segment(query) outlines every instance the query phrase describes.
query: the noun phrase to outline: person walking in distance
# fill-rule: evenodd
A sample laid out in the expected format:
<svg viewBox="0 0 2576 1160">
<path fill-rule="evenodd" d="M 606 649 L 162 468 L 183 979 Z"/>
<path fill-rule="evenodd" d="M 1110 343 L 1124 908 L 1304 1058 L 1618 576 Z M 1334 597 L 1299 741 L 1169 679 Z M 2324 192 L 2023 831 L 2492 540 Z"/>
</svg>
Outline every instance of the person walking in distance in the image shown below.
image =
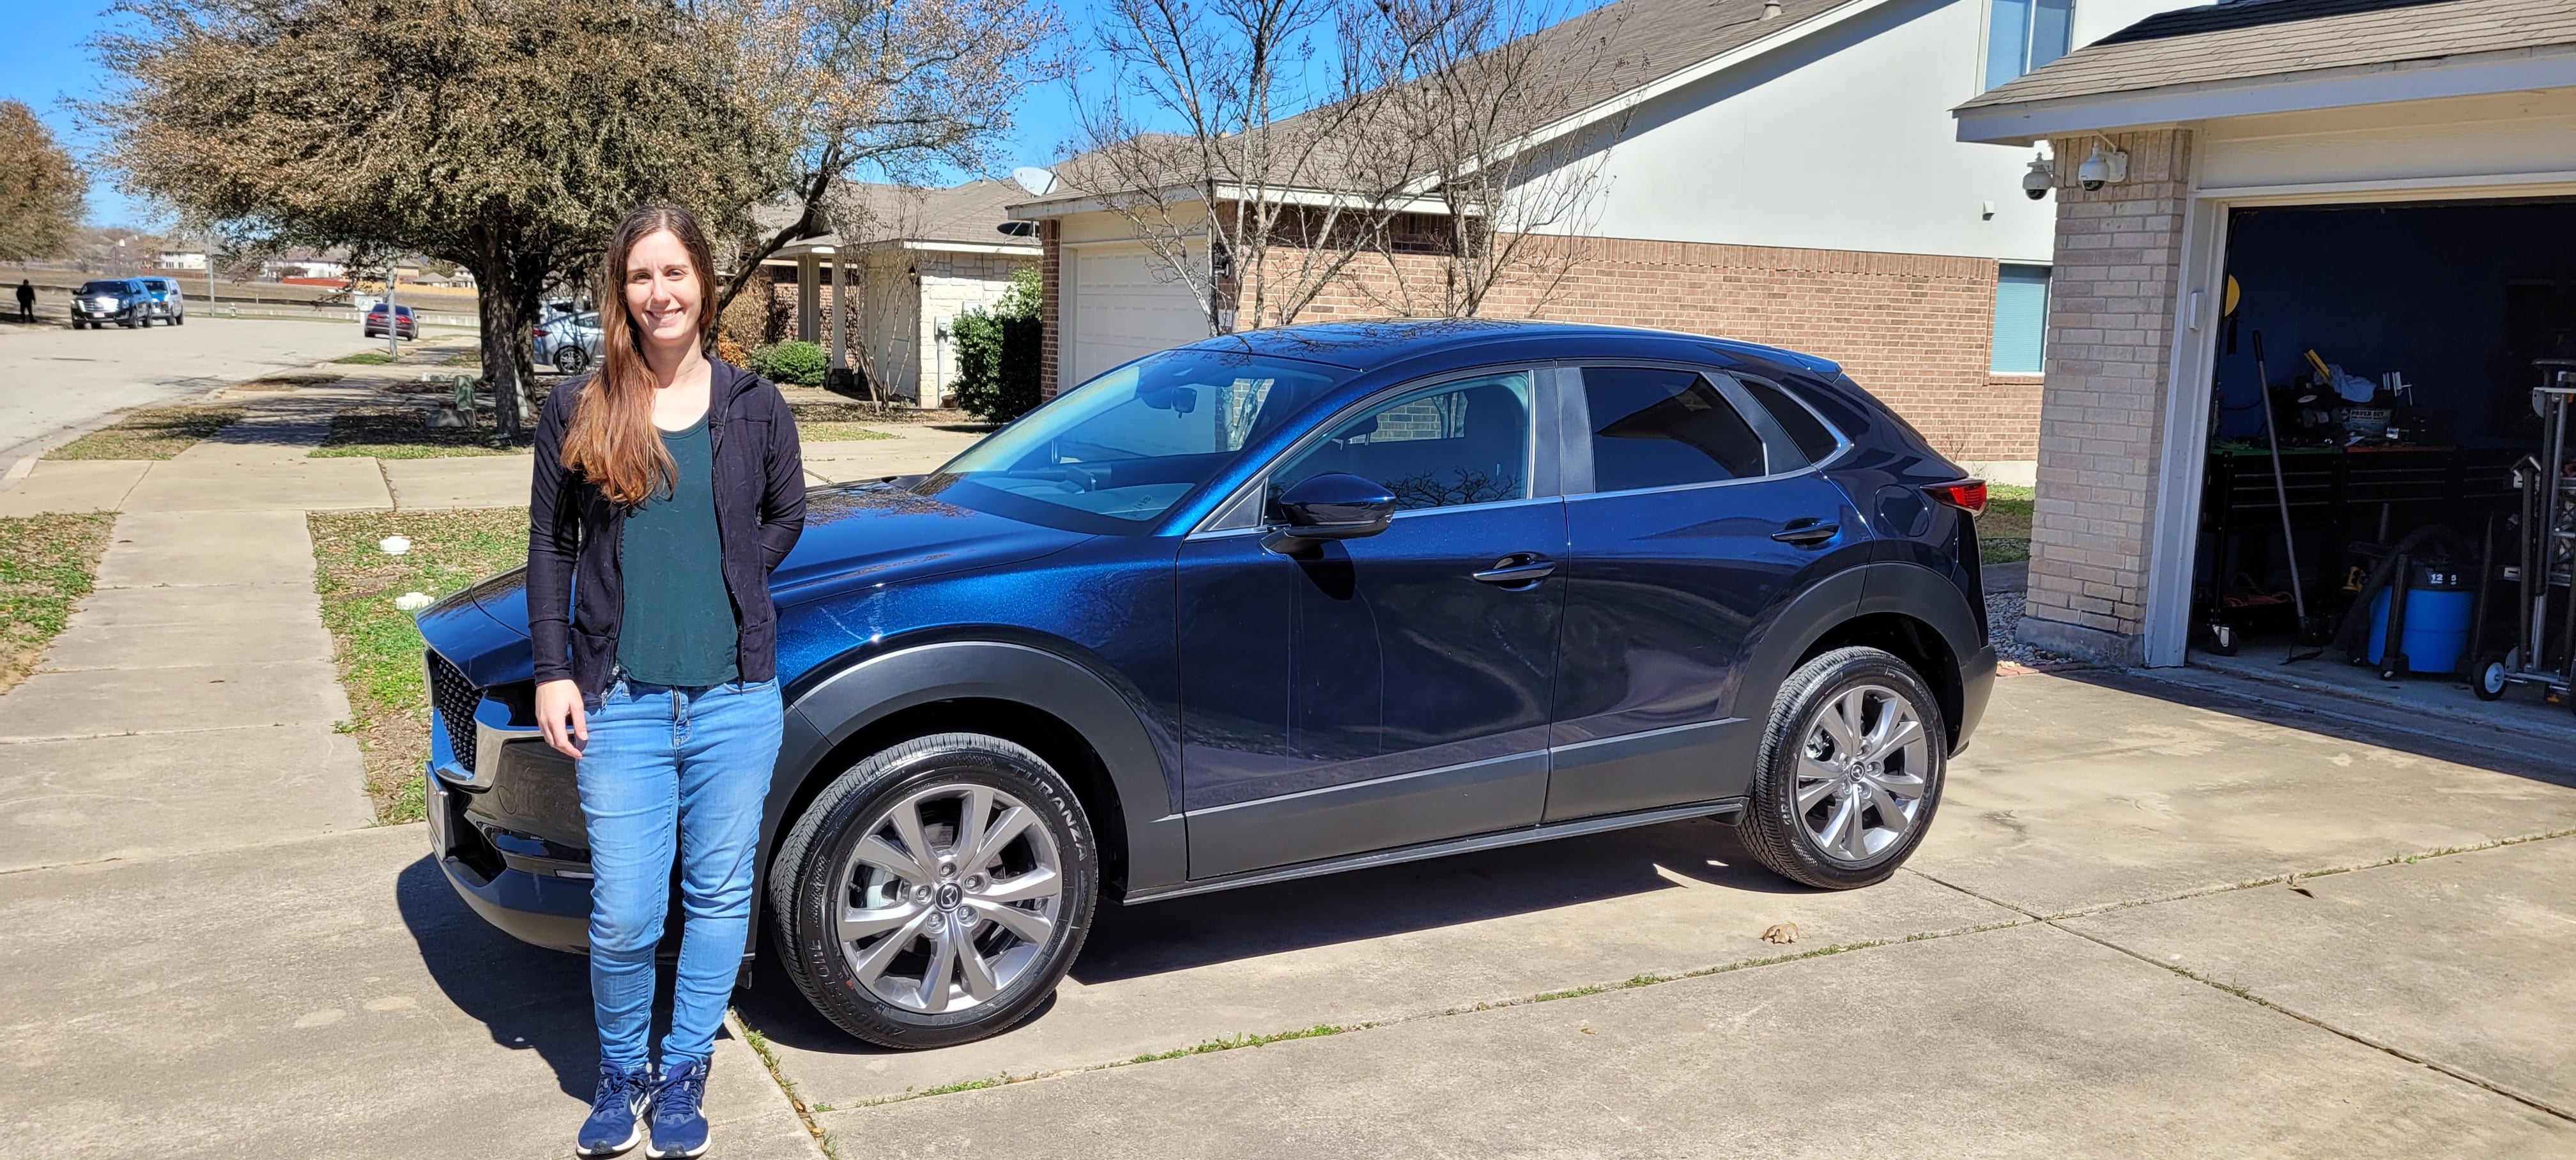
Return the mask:
<svg viewBox="0 0 2576 1160">
<path fill-rule="evenodd" d="M 16 302 L 23 321 L 31 323 L 35 321 L 34 306 L 37 295 L 29 280 L 23 279 L 16 291 Z"/>
<path fill-rule="evenodd" d="M 600 282 L 616 297 L 601 312 L 603 358 L 594 376 L 558 387 L 547 399 L 536 434 L 527 581 L 538 717 L 546 742 L 573 759 L 591 855 L 590 973 L 601 1055 L 595 1099 L 576 1141 L 582 1156 L 616 1156 L 650 1136 L 649 1157 L 697 1157 L 709 1146 L 703 1099 L 712 1049 L 747 947 L 757 835 L 784 724 L 767 578 L 798 540 L 804 517 L 803 467 L 792 412 L 769 381 L 706 356 L 715 326 L 710 249 L 698 221 L 684 209 L 650 205 L 629 213 L 614 234 Z M 684 920 L 669 1028 L 654 1071 L 648 1051 L 660 944 L 676 856 Z"/>
</svg>

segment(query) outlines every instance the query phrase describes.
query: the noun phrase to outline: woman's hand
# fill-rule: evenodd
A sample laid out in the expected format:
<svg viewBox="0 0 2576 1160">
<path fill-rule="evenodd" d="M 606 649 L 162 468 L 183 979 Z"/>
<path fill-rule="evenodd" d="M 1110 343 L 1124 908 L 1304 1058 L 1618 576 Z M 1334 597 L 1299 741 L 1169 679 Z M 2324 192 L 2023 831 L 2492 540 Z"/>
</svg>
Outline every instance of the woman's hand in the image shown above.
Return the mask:
<svg viewBox="0 0 2576 1160">
<path fill-rule="evenodd" d="M 540 683 L 535 690 L 535 714 L 546 742 L 556 750 L 576 760 L 581 757 L 581 745 L 588 741 L 583 699 L 576 682 L 567 678 Z"/>
</svg>

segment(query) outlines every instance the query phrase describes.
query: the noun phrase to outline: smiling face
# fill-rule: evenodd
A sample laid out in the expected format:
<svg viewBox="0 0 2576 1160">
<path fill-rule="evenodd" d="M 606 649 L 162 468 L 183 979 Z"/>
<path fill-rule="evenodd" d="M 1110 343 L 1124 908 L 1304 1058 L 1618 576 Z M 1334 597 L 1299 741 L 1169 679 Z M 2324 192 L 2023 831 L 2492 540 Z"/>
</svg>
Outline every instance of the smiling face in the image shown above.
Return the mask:
<svg viewBox="0 0 2576 1160">
<path fill-rule="evenodd" d="M 684 244 L 670 230 L 657 230 L 637 240 L 627 254 L 623 296 L 640 341 L 648 349 L 670 349 L 697 343 L 706 287 Z"/>
</svg>

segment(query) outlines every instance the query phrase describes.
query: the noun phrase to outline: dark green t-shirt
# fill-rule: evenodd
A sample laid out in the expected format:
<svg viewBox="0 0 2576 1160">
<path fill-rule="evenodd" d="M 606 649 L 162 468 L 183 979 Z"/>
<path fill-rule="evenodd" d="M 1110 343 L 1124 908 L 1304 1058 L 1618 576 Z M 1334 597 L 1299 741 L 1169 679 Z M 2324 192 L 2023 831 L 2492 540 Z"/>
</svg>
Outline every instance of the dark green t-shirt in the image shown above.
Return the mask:
<svg viewBox="0 0 2576 1160">
<path fill-rule="evenodd" d="M 687 430 L 660 433 L 678 471 L 672 492 L 650 500 L 626 517 L 620 554 L 625 607 L 618 645 L 618 661 L 631 678 L 653 684 L 698 688 L 734 681 L 738 675 L 738 624 L 724 575 L 712 488 L 712 450 L 707 420 L 703 417 Z"/>
</svg>

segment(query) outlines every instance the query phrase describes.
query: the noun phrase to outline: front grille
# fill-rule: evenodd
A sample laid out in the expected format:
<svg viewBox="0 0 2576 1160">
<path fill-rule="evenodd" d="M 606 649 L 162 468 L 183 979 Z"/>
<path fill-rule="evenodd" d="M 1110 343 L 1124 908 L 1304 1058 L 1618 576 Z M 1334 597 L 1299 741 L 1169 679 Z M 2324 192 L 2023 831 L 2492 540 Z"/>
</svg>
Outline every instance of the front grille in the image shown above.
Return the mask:
<svg viewBox="0 0 2576 1160">
<path fill-rule="evenodd" d="M 477 739 L 474 714 L 481 697 L 480 692 L 457 667 L 433 651 L 427 653 L 430 693 L 437 712 L 444 722 L 455 763 L 469 773 L 475 772 Z"/>
</svg>

